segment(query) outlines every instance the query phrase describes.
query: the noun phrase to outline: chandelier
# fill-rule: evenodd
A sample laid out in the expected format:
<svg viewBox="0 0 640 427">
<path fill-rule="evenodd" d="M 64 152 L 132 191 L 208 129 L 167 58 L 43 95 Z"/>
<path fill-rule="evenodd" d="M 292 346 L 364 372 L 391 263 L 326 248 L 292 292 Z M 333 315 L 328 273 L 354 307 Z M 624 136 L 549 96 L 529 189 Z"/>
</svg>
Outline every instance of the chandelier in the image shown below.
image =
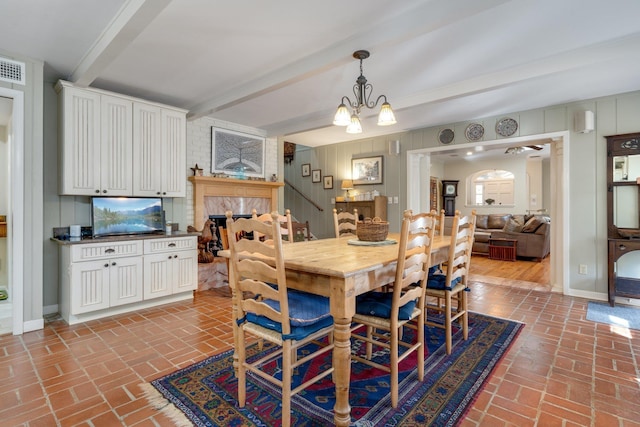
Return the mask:
<svg viewBox="0 0 640 427">
<path fill-rule="evenodd" d="M 343 96 L 334 118 L 333 124 L 339 126 L 347 126 L 346 131 L 348 133 L 355 134 L 362 133 L 362 128 L 359 117 L 362 108 L 365 107 L 371 109 L 375 108 L 382 98 L 383 100 L 378 118 L 378 125 L 383 126 L 391 125 L 396 123 L 395 116 L 385 95 L 379 95 L 375 102 L 370 100 L 372 89 L 372 85 L 367 83 L 367 79 L 363 76 L 363 70 L 362 61 L 370 56 L 369 52 L 365 50 L 359 50 L 353 53 L 353 58 L 360 60 L 360 76 L 356 79 L 356 83 L 353 88 L 355 99 L 353 102 L 348 96 Z M 346 105 L 352 109 L 351 113 Z"/>
</svg>

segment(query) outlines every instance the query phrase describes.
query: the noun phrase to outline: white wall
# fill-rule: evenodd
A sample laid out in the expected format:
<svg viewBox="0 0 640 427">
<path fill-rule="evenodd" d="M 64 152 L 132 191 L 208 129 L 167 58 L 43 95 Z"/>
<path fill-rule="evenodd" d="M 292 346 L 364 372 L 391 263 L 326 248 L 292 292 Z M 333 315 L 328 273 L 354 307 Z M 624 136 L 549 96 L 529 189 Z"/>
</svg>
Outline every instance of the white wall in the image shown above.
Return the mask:
<svg viewBox="0 0 640 427">
<path fill-rule="evenodd" d="M 262 130 L 210 118 L 201 118 L 187 123 L 187 137 L 186 176 L 193 175 L 191 168 L 197 163 L 199 168 L 203 169 L 204 176 L 211 176 L 211 167 L 212 151 L 211 126 L 264 137 L 267 133 Z M 180 201 L 181 211 L 176 207 L 173 216 L 179 218 L 181 228 L 186 229 L 186 225 L 194 225 L 193 190 L 192 182 L 187 182 L 186 197 Z M 267 139 L 265 147 L 265 178 L 269 180 L 272 174 L 278 174 L 278 142 L 274 139 Z M 186 224 L 183 228 L 182 224 Z"/>
<path fill-rule="evenodd" d="M 23 296 L 23 326 L 25 331 L 41 328 L 43 324 L 43 265 L 43 243 L 44 239 L 43 220 L 45 213 L 43 207 L 43 148 L 44 144 L 43 133 L 43 76 L 44 64 L 36 60 L 0 50 L 0 56 L 25 63 L 26 85 L 22 85 L 0 82 L 0 87 L 22 92 L 24 97 L 24 104 L 23 147 L 23 170 L 12 170 L 12 174 L 17 172 L 24 180 L 24 198 L 23 205 L 24 215 L 21 219 L 24 224 L 22 228 L 22 253 L 13 253 L 13 256 L 20 260 L 22 269 L 24 273 L 21 285 Z"/>
</svg>

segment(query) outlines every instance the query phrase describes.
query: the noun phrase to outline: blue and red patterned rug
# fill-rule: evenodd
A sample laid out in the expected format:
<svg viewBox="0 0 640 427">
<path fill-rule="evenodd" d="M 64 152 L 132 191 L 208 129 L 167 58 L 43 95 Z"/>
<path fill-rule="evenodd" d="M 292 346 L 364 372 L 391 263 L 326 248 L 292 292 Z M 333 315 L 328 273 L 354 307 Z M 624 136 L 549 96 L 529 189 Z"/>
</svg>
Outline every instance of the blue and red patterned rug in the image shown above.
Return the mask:
<svg viewBox="0 0 640 427">
<path fill-rule="evenodd" d="M 458 331 L 454 337 L 452 354 L 447 356 L 444 347 L 444 330 L 426 327 L 427 354 L 425 360 L 425 380 L 418 382 L 414 356 L 409 356 L 402 364 L 400 378 L 400 395 L 398 407 L 394 410 L 390 405 L 389 374 L 356 362 L 352 363 L 350 390 L 350 401 L 353 426 L 390 426 L 409 425 L 432 426 L 454 426 L 460 421 L 524 325 L 517 322 L 471 313 L 469 339 L 463 342 Z M 281 415 L 281 391 L 265 381 L 248 373 L 247 403 L 244 409 L 236 405 L 237 383 L 233 369 L 232 350 L 212 357 L 151 382 L 153 386 L 182 412 L 196 426 L 279 426 Z M 333 424 L 334 388 L 330 377 L 293 397 L 291 424 L 297 426 L 324 426 Z M 294 381 L 294 386 L 307 375 L 331 366 L 330 352 L 323 360 L 310 362 L 301 368 Z M 353 351 L 360 351 L 364 348 L 361 341 L 353 341 Z M 248 357 L 256 354 L 256 344 L 247 349 Z M 381 360 L 389 360 L 382 351 L 373 355 Z M 412 331 L 406 330 L 404 340 L 410 340 Z"/>
</svg>

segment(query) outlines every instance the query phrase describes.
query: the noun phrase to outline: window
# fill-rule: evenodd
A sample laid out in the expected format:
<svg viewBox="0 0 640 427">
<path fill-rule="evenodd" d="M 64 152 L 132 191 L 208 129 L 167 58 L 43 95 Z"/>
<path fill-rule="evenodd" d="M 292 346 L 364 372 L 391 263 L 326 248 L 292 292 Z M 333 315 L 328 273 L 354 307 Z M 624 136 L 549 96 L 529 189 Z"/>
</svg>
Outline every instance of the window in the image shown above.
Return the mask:
<svg viewBox="0 0 640 427">
<path fill-rule="evenodd" d="M 499 206 L 514 204 L 514 173 L 503 170 L 483 170 L 470 175 L 467 179 L 467 188 L 471 189 L 468 194 L 467 205 L 483 206 L 497 205 Z"/>
</svg>

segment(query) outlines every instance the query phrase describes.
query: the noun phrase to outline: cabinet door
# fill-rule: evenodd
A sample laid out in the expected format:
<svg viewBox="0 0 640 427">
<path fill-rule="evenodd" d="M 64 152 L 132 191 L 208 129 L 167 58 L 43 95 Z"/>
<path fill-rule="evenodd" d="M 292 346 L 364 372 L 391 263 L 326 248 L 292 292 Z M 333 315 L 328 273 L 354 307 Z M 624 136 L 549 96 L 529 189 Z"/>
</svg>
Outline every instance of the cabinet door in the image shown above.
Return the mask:
<svg viewBox="0 0 640 427">
<path fill-rule="evenodd" d="M 132 101 L 120 98 L 101 94 L 101 155 L 100 159 L 101 181 L 100 194 L 114 196 L 132 196 L 132 155 L 133 151 L 132 140 Z"/>
<path fill-rule="evenodd" d="M 110 262 L 106 260 L 75 263 L 71 264 L 71 314 L 79 314 L 108 308 L 110 304 L 109 285 Z"/>
<path fill-rule="evenodd" d="M 186 117 L 184 113 L 175 111 L 162 109 L 161 113 L 162 117 L 162 191 L 162 197 L 185 197 L 186 191 L 186 182 L 187 178 L 185 173 L 186 167 Z"/>
<path fill-rule="evenodd" d="M 155 196 L 160 196 L 162 191 L 162 181 L 161 177 L 163 173 L 161 165 L 161 160 L 162 148 L 159 146 L 161 130 L 161 109 L 155 106 L 136 102 L 133 106 L 133 192 L 134 196 L 140 196 L 144 197 Z"/>
<path fill-rule="evenodd" d="M 133 257 L 131 258 L 124 258 L 114 259 L 109 262 L 109 267 L 110 305 L 114 306 L 126 304 L 143 300 L 143 266 L 142 257 Z"/>
<path fill-rule="evenodd" d="M 198 281 L 198 269 L 197 250 L 191 251 L 181 251 L 175 253 L 173 261 L 174 272 L 173 287 L 173 293 L 177 293 L 197 289 Z"/>
<path fill-rule="evenodd" d="M 70 87 L 63 88 L 62 103 L 59 107 L 62 115 L 62 132 L 61 136 L 62 160 L 60 175 L 60 194 L 67 195 L 96 195 L 100 190 L 100 95 L 92 92 Z"/>
<path fill-rule="evenodd" d="M 143 296 L 145 300 L 170 295 L 173 291 L 172 265 L 173 257 L 173 253 L 163 253 L 165 254 L 144 255 L 144 283 Z"/>
</svg>

